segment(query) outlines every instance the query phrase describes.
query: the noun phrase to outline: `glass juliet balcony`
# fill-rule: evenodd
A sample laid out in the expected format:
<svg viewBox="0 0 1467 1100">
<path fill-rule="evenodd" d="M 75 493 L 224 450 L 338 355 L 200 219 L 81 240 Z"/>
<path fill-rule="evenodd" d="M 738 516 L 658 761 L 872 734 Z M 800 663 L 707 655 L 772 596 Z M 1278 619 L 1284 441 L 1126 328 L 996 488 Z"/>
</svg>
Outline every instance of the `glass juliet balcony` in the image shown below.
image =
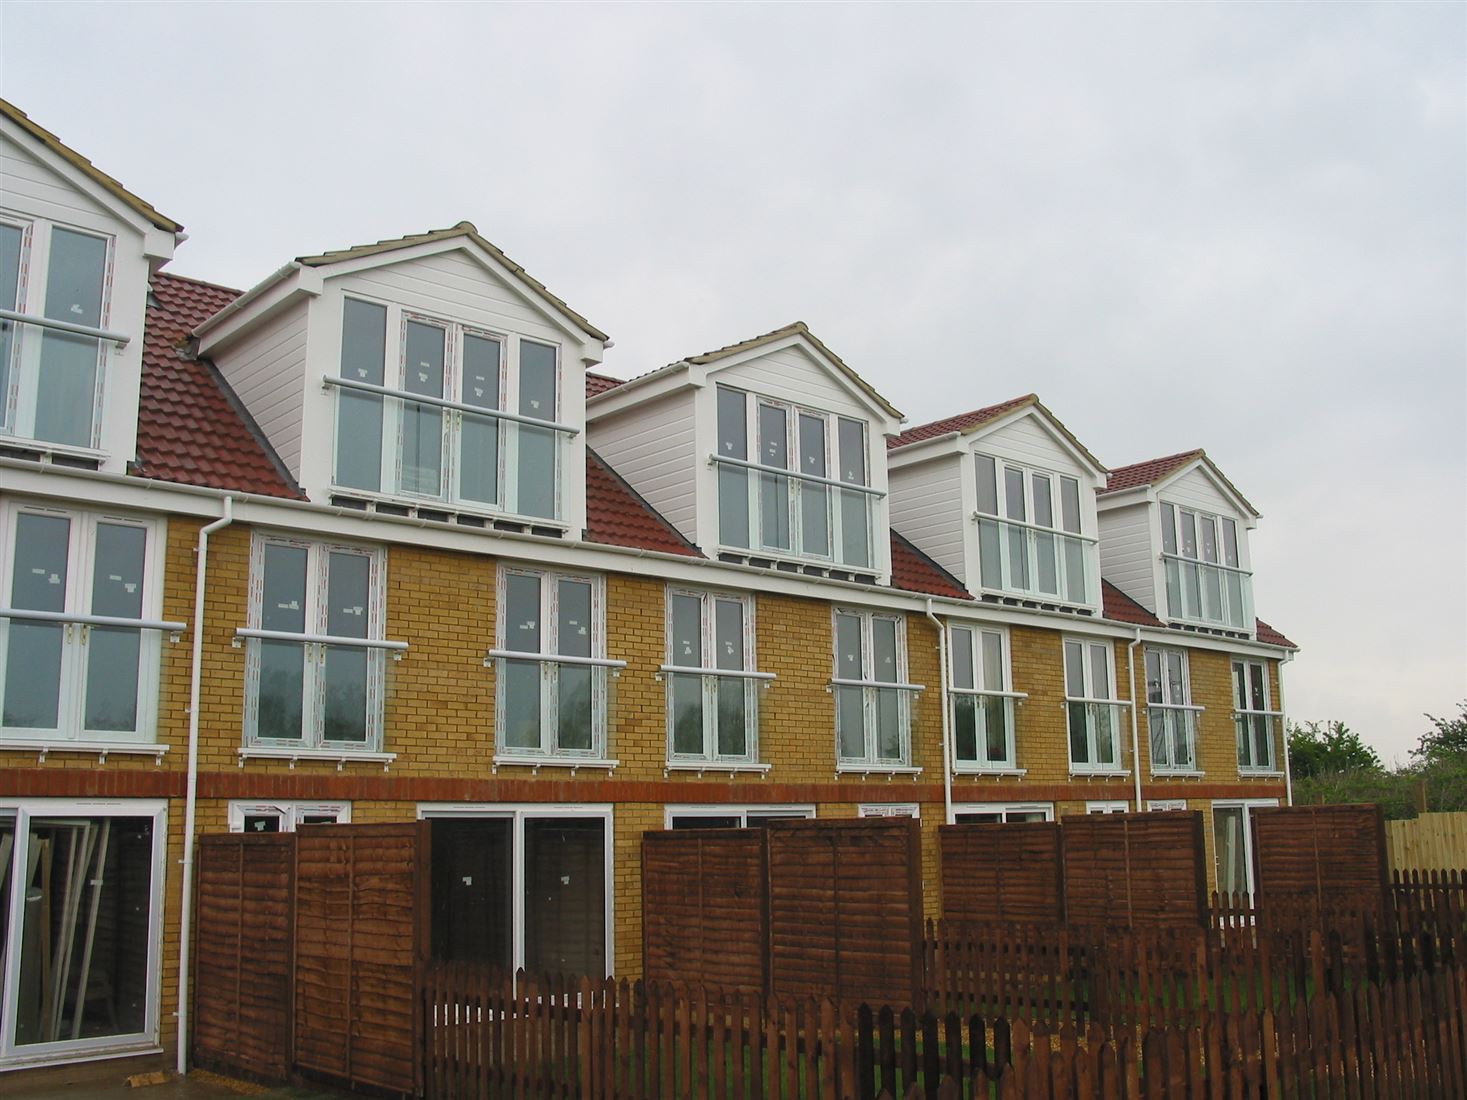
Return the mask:
<svg viewBox="0 0 1467 1100">
<path fill-rule="evenodd" d="M 434 501 L 450 508 L 556 521 L 564 518 L 571 441 L 577 430 L 569 426 L 425 395 L 416 395 L 357 381 L 327 376 L 323 382 L 337 391 L 333 484 L 339 490 Z"/>
<path fill-rule="evenodd" d="M 774 678 L 772 673 L 738 670 L 723 670 L 663 665 L 658 674 L 666 683 L 669 720 L 669 762 L 736 765 L 757 763 L 759 753 L 760 693 Z"/>
<path fill-rule="evenodd" d="M 760 554 L 818 559 L 837 567 L 865 570 L 873 568 L 873 527 L 876 505 L 884 494 L 868 487 L 716 456 L 710 458 L 717 468 L 719 509 L 719 545 Z"/>
<path fill-rule="evenodd" d="M 1147 710 L 1152 772 L 1195 772 L 1197 768 L 1196 743 L 1196 716 L 1201 708 L 1179 705 L 1152 703 Z"/>
<path fill-rule="evenodd" d="M 534 762 L 538 760 L 603 761 L 608 758 L 609 730 L 615 710 L 615 683 L 626 662 L 617 660 L 493 649 L 486 654 L 485 664 L 494 666 L 498 683 L 496 703 L 501 709 L 500 741 L 496 747 L 495 763 Z"/>
<path fill-rule="evenodd" d="M 105 386 L 111 347 L 123 347 L 131 341 L 128 335 L 92 326 L 0 308 L 0 433 L 59 447 L 89 450 L 95 446 L 98 426 L 96 416 Z M 8 407 L 5 397 L 14 385 L 16 396 L 13 407 Z"/>
<path fill-rule="evenodd" d="M 1020 693 L 987 692 L 970 689 L 950 688 L 954 743 L 954 770 L 961 773 L 1017 771 L 1016 746 L 1016 703 L 1027 696 Z"/>
<path fill-rule="evenodd" d="M 981 585 L 983 589 L 1074 604 L 1094 605 L 1099 602 L 1098 578 L 1099 570 L 1098 544 L 1094 538 L 976 513 L 974 518 L 978 528 Z"/>
<path fill-rule="evenodd" d="M 1165 567 L 1169 618 L 1222 627 L 1249 633 L 1253 630 L 1252 609 L 1251 574 L 1237 568 L 1195 560 L 1170 554 L 1162 554 Z"/>
<path fill-rule="evenodd" d="M 1240 772 L 1275 773 L 1280 770 L 1276 753 L 1277 729 L 1281 713 L 1273 711 L 1237 711 L 1234 715 L 1236 733 L 1238 766 Z"/>
<path fill-rule="evenodd" d="M 1126 771 L 1128 740 L 1125 734 L 1125 714 L 1129 703 L 1113 700 L 1067 698 L 1063 704 L 1066 709 L 1070 750 L 1070 772 L 1087 774 Z"/>
</svg>

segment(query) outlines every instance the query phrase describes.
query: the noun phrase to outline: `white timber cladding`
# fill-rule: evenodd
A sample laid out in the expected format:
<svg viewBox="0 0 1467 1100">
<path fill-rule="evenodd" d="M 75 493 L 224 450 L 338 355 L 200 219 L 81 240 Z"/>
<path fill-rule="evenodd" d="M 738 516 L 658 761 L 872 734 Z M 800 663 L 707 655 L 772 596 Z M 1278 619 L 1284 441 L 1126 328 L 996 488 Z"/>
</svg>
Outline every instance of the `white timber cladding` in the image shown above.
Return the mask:
<svg viewBox="0 0 1467 1100">
<path fill-rule="evenodd" d="M 725 367 L 713 366 L 709 376 L 720 384 L 746 390 L 787 403 L 869 421 L 869 407 L 851 395 L 848 389 L 834 380 L 829 369 L 802 346 L 794 345 L 766 352 L 754 358 Z"/>
<path fill-rule="evenodd" d="M 697 458 L 695 419 L 695 390 L 684 389 L 599 419 L 589 427 L 588 445 L 689 540 L 697 543 Z"/>
<path fill-rule="evenodd" d="M 295 478 L 301 477 L 302 415 L 305 402 L 304 387 L 309 386 L 306 369 L 308 305 L 298 302 L 260 323 L 237 342 L 214 354 L 213 361 Z"/>
<path fill-rule="evenodd" d="M 136 455 L 136 434 L 148 282 L 152 263 L 172 256 L 173 236 L 158 229 L 6 119 L 0 121 L 0 219 L 25 229 L 25 242 L 22 246 L 19 311 L 27 313 L 26 298 L 38 303 L 45 290 L 44 277 L 35 269 L 44 258 L 30 251 L 49 238 L 50 226 L 107 238 L 108 247 L 102 310 L 99 327 L 131 337 L 125 346 L 103 341 L 100 392 L 95 448 L 80 448 L 98 459 L 100 469 L 121 474 Z M 38 341 L 42 330 L 29 326 L 18 326 L 21 341 Z"/>
<path fill-rule="evenodd" d="M 1250 568 L 1244 529 L 1256 526 L 1256 518 L 1245 510 L 1239 509 L 1231 497 L 1219 489 L 1200 464 L 1159 487 L 1157 494 L 1159 498 L 1186 509 L 1234 519 L 1239 522 L 1239 548 L 1240 566 L 1245 569 Z"/>
<path fill-rule="evenodd" d="M 1155 506 L 1143 500 L 1102 511 L 1099 516 L 1101 575 L 1126 594 L 1154 613 L 1158 610 L 1157 597 L 1159 540 L 1153 530 Z"/>
<path fill-rule="evenodd" d="M 1022 415 L 976 437 L 972 449 L 1033 468 L 1078 476 L 1084 481 L 1092 477 L 1091 471 L 1073 457 L 1069 450 L 1060 444 L 1051 430 L 1041 423 L 1040 414 L 1031 409 Z M 1084 530 L 1093 531 L 1094 508 L 1092 503 L 1089 518 L 1093 523 Z"/>
<path fill-rule="evenodd" d="M 926 463 L 893 469 L 890 473 L 890 511 L 892 528 L 961 580 L 965 580 L 965 534 L 967 519 L 960 502 L 964 500 L 963 455 L 944 454 Z"/>
</svg>

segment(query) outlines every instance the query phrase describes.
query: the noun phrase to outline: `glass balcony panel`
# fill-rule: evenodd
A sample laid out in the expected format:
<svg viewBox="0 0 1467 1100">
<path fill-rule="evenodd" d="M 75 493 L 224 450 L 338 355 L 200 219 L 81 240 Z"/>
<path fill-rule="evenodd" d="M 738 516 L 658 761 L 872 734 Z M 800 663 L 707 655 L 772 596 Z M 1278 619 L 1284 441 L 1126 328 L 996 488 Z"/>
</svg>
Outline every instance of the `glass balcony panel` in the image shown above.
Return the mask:
<svg viewBox="0 0 1467 1100">
<path fill-rule="evenodd" d="M 977 698 L 967 695 L 955 695 L 952 701 L 955 754 L 958 763 L 978 761 L 978 715 L 979 711 Z"/>
<path fill-rule="evenodd" d="M 862 688 L 851 686 L 837 686 L 836 690 L 837 721 L 841 760 L 862 760 L 865 756 L 864 693 Z"/>
<path fill-rule="evenodd" d="M 1271 771 L 1276 769 L 1274 749 L 1275 725 L 1274 715 L 1251 712 L 1241 712 L 1234 718 L 1237 731 L 1238 761 L 1239 770 Z"/>
<path fill-rule="evenodd" d="M 562 448 L 558 434 L 550 430 L 513 423 L 512 439 L 517 445 L 517 498 L 511 510 L 522 515 L 552 519 L 558 518 L 557 489 L 561 475 Z"/>
<path fill-rule="evenodd" d="M 850 490 L 839 490 L 838 497 L 841 514 L 841 553 L 840 560 L 843 564 L 857 568 L 871 568 L 871 496 Z"/>
<path fill-rule="evenodd" d="M 1060 592 L 1059 581 L 1059 568 L 1056 556 L 1056 540 L 1054 535 L 1043 532 L 1034 532 L 1033 542 L 1035 550 L 1035 573 L 1037 588 L 1041 593 L 1058 596 Z"/>
<path fill-rule="evenodd" d="M 1094 541 L 1056 531 L 1041 530 L 990 517 L 979 517 L 978 525 L 981 586 L 987 589 L 1089 604 L 1096 602 L 1095 575 L 1097 571 L 1098 551 Z"/>
<path fill-rule="evenodd" d="M 368 685 L 374 661 L 380 663 L 384 652 L 349 646 L 325 646 L 323 665 L 323 723 L 322 738 L 324 742 L 364 745 L 368 740 Z"/>
<path fill-rule="evenodd" d="M 256 733 L 258 740 L 303 740 L 303 702 L 306 643 L 275 640 L 249 639 L 249 645 L 257 647 L 260 672 L 258 695 Z"/>
<path fill-rule="evenodd" d="M 506 748 L 538 750 L 541 746 L 541 662 L 506 659 L 500 661 L 500 673 L 504 678 L 503 694 L 504 720 L 502 726 Z"/>
<path fill-rule="evenodd" d="M 731 759 L 747 759 L 752 755 L 749 740 L 748 718 L 753 710 L 753 693 L 756 689 L 754 681 L 733 677 L 715 677 L 718 704 L 716 749 L 719 756 Z"/>
<path fill-rule="evenodd" d="M 498 419 L 465 413 L 461 416 L 458 460 L 459 474 L 459 497 L 463 500 L 490 506 L 497 505 L 499 498 L 499 465 L 500 427 Z"/>
<path fill-rule="evenodd" d="M 703 678 L 697 675 L 679 674 L 669 674 L 672 703 L 672 750 L 675 755 L 700 755 L 704 750 L 704 735 Z"/>
<path fill-rule="evenodd" d="M 971 771 L 1014 767 L 1014 700 L 1000 697 L 975 695 L 954 695 L 952 700 L 956 763 L 959 770 Z"/>
<path fill-rule="evenodd" d="M 719 513 L 719 540 L 722 545 L 744 548 L 750 547 L 749 484 L 751 473 L 747 468 L 721 464 L 718 468 Z"/>
<path fill-rule="evenodd" d="M 96 338 L 51 330 L 42 333 L 33 438 L 43 441 L 79 447 L 89 447 L 93 444 L 98 378 L 101 367 L 102 345 Z"/>
<path fill-rule="evenodd" d="M 760 520 L 761 546 L 769 549 L 792 550 L 789 515 L 790 509 L 790 477 L 761 473 L 759 477 L 760 485 Z"/>
<path fill-rule="evenodd" d="M 1221 566 L 1164 556 L 1169 614 L 1170 618 L 1222 626 L 1241 631 L 1250 631 L 1249 609 L 1251 602 L 1251 575 Z"/>
<path fill-rule="evenodd" d="M 1068 719 L 1071 760 L 1071 769 L 1100 771 L 1125 770 L 1125 746 L 1121 736 L 1123 703 L 1083 702 L 1071 700 L 1066 703 Z"/>
<path fill-rule="evenodd" d="M 901 762 L 903 758 L 901 728 L 901 692 L 893 689 L 872 689 L 875 695 L 877 728 L 876 745 L 877 758 L 885 762 Z"/>
<path fill-rule="evenodd" d="M 591 753 L 594 748 L 593 697 L 594 679 L 605 669 L 573 665 L 555 665 L 554 670 L 558 694 L 558 724 L 556 747 L 567 752 L 578 753 Z"/>
<path fill-rule="evenodd" d="M 979 539 L 981 583 L 984 588 L 999 590 L 1005 588 L 1001 554 L 1001 541 L 1000 521 L 989 519 L 979 519 Z"/>
<path fill-rule="evenodd" d="M 801 551 L 809 556 L 831 557 L 830 534 L 830 492 L 827 486 L 803 482 L 800 488 L 801 500 Z"/>
<path fill-rule="evenodd" d="M 1196 768 L 1194 729 L 1196 715 L 1191 711 L 1164 705 L 1154 705 L 1148 709 L 1152 770 L 1192 771 Z"/>
<path fill-rule="evenodd" d="M 724 546 L 782 552 L 801 557 L 815 558 L 854 568 L 870 569 L 873 558 L 873 499 L 871 494 L 805 481 L 796 475 L 758 470 L 717 461 L 718 477 L 719 543 Z M 750 482 L 758 486 L 751 510 Z"/>
</svg>

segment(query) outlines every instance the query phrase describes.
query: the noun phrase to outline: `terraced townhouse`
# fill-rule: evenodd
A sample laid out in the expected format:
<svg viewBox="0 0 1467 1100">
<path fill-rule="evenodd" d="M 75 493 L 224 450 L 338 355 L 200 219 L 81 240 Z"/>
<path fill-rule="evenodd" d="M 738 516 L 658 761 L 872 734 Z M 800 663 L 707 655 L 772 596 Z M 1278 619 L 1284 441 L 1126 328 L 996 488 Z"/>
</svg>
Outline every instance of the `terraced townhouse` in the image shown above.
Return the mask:
<svg viewBox="0 0 1467 1100">
<path fill-rule="evenodd" d="M 0 1071 L 172 1050 L 187 1000 L 191 838 L 201 832 L 291 830 L 310 823 L 434 819 L 434 952 L 538 969 L 637 974 L 641 955 L 639 844 L 644 829 L 758 825 L 776 816 L 918 815 L 929 894 L 936 894 L 936 826 L 1129 809 L 1205 811 L 1219 888 L 1248 889 L 1248 811 L 1288 798 L 1280 673 L 1294 646 L 1253 615 L 1248 544 L 1258 513 L 1202 451 L 1109 470 L 1032 394 L 917 428 L 801 323 L 621 381 L 599 372 L 609 338 L 468 225 L 290 261 L 245 293 L 166 273 L 182 229 L 6 103 L 0 135 Z"/>
</svg>

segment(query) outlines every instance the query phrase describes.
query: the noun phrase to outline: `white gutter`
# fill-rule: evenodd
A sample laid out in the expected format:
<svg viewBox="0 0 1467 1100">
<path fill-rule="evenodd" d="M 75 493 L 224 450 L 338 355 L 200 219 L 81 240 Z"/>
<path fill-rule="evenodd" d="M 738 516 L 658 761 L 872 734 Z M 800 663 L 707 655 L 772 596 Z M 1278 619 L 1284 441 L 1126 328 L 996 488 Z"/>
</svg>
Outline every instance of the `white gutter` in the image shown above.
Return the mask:
<svg viewBox="0 0 1467 1100">
<path fill-rule="evenodd" d="M 1143 812 L 1142 791 L 1142 764 L 1139 749 L 1139 722 L 1138 713 L 1140 705 L 1136 689 L 1134 654 L 1136 647 L 1142 644 L 1141 628 L 1136 626 L 1134 639 L 1127 646 L 1128 676 L 1130 681 L 1132 737 L 1133 771 L 1135 779 L 1135 808 L 1138 813 Z"/>
<path fill-rule="evenodd" d="M 933 611 L 933 600 L 929 597 L 926 601 L 926 617 L 932 622 L 938 633 L 938 649 L 940 668 L 940 678 L 941 738 L 943 750 L 943 767 L 945 824 L 954 824 L 952 786 L 953 751 L 949 709 L 948 659 L 946 645 L 945 628 Z"/>
<path fill-rule="evenodd" d="M 1292 662 L 1296 652 L 1291 650 L 1281 658 L 1278 679 L 1279 702 L 1282 749 L 1286 787 L 1286 806 L 1293 806 L 1292 776 L 1288 740 L 1288 729 L 1287 712 L 1284 695 L 1283 666 Z"/>
<path fill-rule="evenodd" d="M 222 517 L 201 527 L 197 549 L 190 690 L 187 783 L 182 871 L 182 901 L 180 933 L 177 1019 L 177 1072 L 181 1075 L 187 1072 L 188 1043 L 191 916 L 193 886 L 192 871 L 194 850 L 198 771 L 199 716 L 201 688 L 202 650 L 209 535 L 233 523 L 233 497 L 225 496 L 222 503 Z"/>
</svg>

